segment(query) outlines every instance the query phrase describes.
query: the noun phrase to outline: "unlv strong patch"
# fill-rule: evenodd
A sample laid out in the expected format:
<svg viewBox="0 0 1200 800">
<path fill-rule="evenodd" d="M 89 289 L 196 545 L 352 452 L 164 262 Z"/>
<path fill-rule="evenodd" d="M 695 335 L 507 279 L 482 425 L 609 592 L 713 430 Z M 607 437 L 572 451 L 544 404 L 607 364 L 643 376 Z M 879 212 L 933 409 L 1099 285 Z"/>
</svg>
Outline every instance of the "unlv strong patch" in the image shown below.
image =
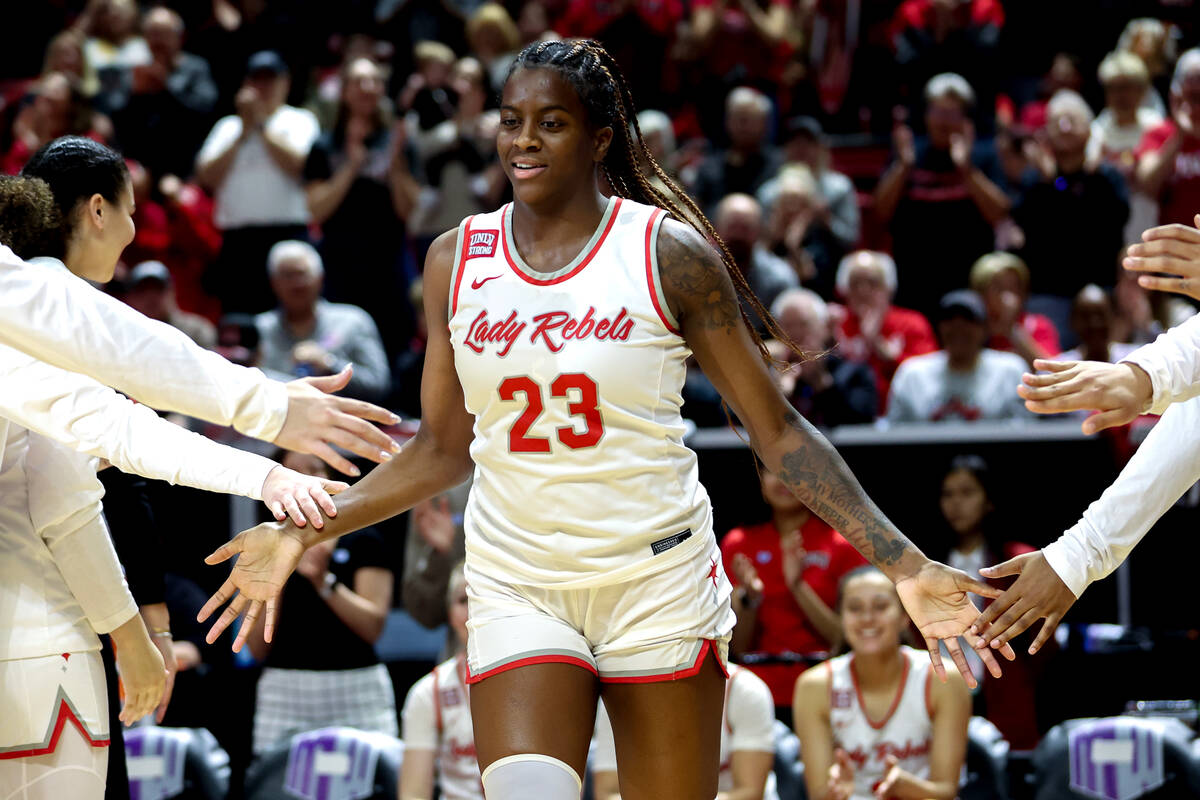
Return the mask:
<svg viewBox="0 0 1200 800">
<path fill-rule="evenodd" d="M 470 231 L 467 244 L 465 259 L 480 257 L 491 257 L 495 255 L 499 234 L 499 230 L 480 230 L 478 231 Z"/>
</svg>

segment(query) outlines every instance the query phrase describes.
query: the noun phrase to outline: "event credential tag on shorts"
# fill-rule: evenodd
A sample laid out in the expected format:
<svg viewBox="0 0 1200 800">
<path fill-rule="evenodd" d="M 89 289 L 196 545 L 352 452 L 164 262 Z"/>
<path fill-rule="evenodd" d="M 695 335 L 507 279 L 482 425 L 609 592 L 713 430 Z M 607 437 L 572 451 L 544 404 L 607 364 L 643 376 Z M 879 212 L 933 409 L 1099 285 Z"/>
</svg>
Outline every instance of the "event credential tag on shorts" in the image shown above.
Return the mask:
<svg viewBox="0 0 1200 800">
<path fill-rule="evenodd" d="M 670 549 L 685 541 L 693 535 L 690 529 L 685 529 L 684 531 L 651 543 L 651 548 L 654 555 L 657 555 Z"/>
</svg>

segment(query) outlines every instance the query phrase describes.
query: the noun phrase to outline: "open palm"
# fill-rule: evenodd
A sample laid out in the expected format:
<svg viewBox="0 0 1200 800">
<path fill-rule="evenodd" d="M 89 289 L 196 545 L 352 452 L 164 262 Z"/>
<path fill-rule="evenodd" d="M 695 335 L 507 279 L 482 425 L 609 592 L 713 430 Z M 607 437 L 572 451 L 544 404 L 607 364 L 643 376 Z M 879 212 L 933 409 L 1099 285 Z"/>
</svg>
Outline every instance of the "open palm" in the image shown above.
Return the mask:
<svg viewBox="0 0 1200 800">
<path fill-rule="evenodd" d="M 897 582 L 896 589 L 905 608 L 925 639 L 934 668 L 940 678 L 945 681 L 945 670 L 939 653 L 938 642 L 943 640 L 955 663 L 969 686 L 974 688 L 977 684 L 961 647 L 958 637 L 963 635 L 978 617 L 978 609 L 970 602 L 969 592 L 994 599 L 1001 594 L 1000 590 L 938 562 L 930 561 L 913 575 Z M 991 650 L 976 648 L 976 652 L 994 677 L 1001 677 L 1001 667 Z M 1012 648 L 1007 645 L 999 651 L 1010 660 L 1016 658 Z"/>
<path fill-rule="evenodd" d="M 277 598 L 288 578 L 295 569 L 306 547 L 295 528 L 287 521 L 265 523 L 242 532 L 205 559 L 207 564 L 218 564 L 238 555 L 230 575 L 199 612 L 198 620 L 203 621 L 228 601 L 228 605 L 207 634 L 206 639 L 210 644 L 245 611 L 245 616 L 233 646 L 235 652 L 240 650 L 265 605 L 266 615 L 264 638 L 271 641 L 275 622 Z"/>
</svg>

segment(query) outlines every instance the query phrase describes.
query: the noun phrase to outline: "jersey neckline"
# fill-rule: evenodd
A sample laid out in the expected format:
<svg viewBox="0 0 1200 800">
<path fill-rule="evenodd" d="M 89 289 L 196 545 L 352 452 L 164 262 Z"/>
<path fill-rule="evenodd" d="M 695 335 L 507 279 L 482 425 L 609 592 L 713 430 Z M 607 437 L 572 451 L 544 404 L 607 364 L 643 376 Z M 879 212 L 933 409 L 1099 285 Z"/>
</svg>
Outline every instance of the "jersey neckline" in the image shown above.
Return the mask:
<svg viewBox="0 0 1200 800">
<path fill-rule="evenodd" d="M 614 224 L 621 201 L 616 195 L 610 197 L 600 222 L 589 240 L 577 255 L 565 266 L 553 272 L 544 272 L 536 270 L 525 262 L 516 246 L 512 228 L 513 203 L 507 203 L 502 212 L 502 245 L 505 258 L 512 269 L 527 282 L 539 285 L 547 285 L 564 281 L 581 271 L 593 259 Z"/>
</svg>

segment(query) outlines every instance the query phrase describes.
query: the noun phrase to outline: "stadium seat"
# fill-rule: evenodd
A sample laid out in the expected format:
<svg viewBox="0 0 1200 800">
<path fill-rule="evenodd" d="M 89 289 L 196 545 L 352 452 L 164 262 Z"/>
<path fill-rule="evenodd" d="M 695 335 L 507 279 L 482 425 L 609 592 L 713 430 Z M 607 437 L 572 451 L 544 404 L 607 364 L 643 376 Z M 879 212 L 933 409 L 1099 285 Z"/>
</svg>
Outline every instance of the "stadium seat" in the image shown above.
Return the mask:
<svg viewBox="0 0 1200 800">
<path fill-rule="evenodd" d="M 1200 797 L 1200 770 L 1193 755 L 1194 733 L 1176 718 L 1111 717 L 1069 720 L 1051 729 L 1033 753 L 1034 800 L 1076 800 L 1080 798 L 1098 798 L 1102 800 L 1169 800 Z"/>
<path fill-rule="evenodd" d="M 774 724 L 775 750 L 774 768 L 777 792 L 780 800 L 807 800 L 807 793 L 804 776 L 804 766 L 799 753 L 800 745 L 798 737 L 783 723 L 777 720 Z"/>
<path fill-rule="evenodd" d="M 960 786 L 959 800 L 1008 800 L 1007 767 L 1009 744 L 994 724 L 982 717 L 971 717 L 968 727 L 968 744 L 964 767 L 965 773 Z"/>
<path fill-rule="evenodd" d="M 131 796 L 140 800 L 223 800 L 228 792 L 230 777 L 229 757 L 207 729 L 170 728 L 139 726 L 123 732 Z"/>
<path fill-rule="evenodd" d="M 398 795 L 398 782 L 403 753 L 403 742 L 388 735 L 341 727 L 332 727 L 298 734 L 276 746 L 254 762 L 247 772 L 245 794 L 246 800 L 383 800 L 394 800 Z"/>
</svg>

